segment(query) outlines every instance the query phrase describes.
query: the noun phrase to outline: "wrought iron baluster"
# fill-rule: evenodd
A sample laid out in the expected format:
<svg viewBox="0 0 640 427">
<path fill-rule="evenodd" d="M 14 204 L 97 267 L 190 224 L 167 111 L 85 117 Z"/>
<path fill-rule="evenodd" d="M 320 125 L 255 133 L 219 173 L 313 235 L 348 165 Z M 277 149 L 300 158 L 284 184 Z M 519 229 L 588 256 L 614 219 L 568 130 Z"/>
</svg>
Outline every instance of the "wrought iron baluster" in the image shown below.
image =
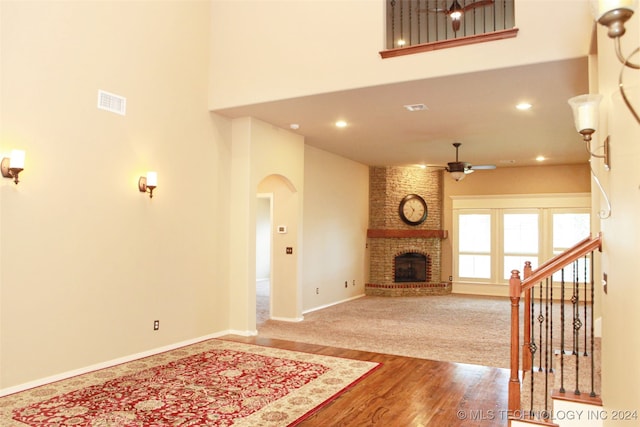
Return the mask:
<svg viewBox="0 0 640 427">
<path fill-rule="evenodd" d="M 550 328 L 549 345 L 552 351 L 553 351 L 553 282 L 554 284 L 553 276 L 552 276 L 547 280 L 550 280 L 550 298 L 549 296 L 550 311 L 549 318 Z M 554 371 L 553 364 L 552 362 L 549 370 L 552 374 Z M 551 358 L 553 357 L 552 355 Z"/>
<path fill-rule="evenodd" d="M 406 41 L 404 35 L 404 5 L 405 1 L 401 0 L 400 3 L 400 39 L 404 41 L 406 45 Z"/>
<path fill-rule="evenodd" d="M 591 252 L 590 260 L 591 264 L 591 275 L 590 279 L 591 289 L 590 296 L 591 294 L 591 322 L 590 320 L 591 328 L 591 340 L 590 344 L 591 350 L 591 386 L 590 397 L 596 397 L 595 388 L 595 353 L 594 330 L 594 288 L 595 284 L 593 275 L 594 269 L 594 259 L 593 252 Z"/>
<path fill-rule="evenodd" d="M 550 282 L 549 278 L 546 278 L 545 285 L 545 327 L 545 341 L 544 345 L 545 353 L 545 395 L 544 408 L 546 412 L 549 408 L 549 404 L 548 400 L 549 394 L 549 349 L 550 345 L 549 338 L 550 331 L 549 330 L 549 286 Z"/>
<path fill-rule="evenodd" d="M 529 347 L 531 355 L 530 380 L 530 414 L 533 415 L 534 391 L 534 368 L 535 354 L 537 350 L 537 346 L 535 342 L 535 325 L 534 321 L 535 305 L 535 297 L 534 286 L 528 291 L 530 294 L 530 320 L 531 328 L 529 340 Z"/>
<path fill-rule="evenodd" d="M 574 318 L 573 322 L 574 338 L 574 345 L 573 352 L 575 363 L 575 388 L 574 395 L 580 395 L 579 384 L 579 331 L 582 325 L 582 323 L 579 317 L 579 281 L 578 277 L 579 271 L 579 266 L 577 260 L 573 264 L 574 277 L 573 296 L 572 301 Z"/>
<path fill-rule="evenodd" d="M 407 19 L 409 22 L 409 30 L 408 28 L 409 36 L 409 43 L 408 41 L 409 46 L 413 46 L 413 8 L 412 6 L 413 0 L 408 0 L 409 6 L 408 4 L 407 11 Z"/>
<path fill-rule="evenodd" d="M 539 304 L 538 302 L 539 310 L 539 314 L 537 320 L 538 320 L 539 334 L 539 344 L 542 350 L 543 343 L 542 334 L 542 324 L 544 321 L 544 317 L 542 314 L 542 310 L 543 290 L 542 281 L 539 284 Z M 542 351 L 540 351 L 539 356 L 539 364 L 538 371 L 541 372 L 543 368 L 542 367 Z"/>
<path fill-rule="evenodd" d="M 389 48 L 394 48 L 395 46 L 395 12 L 396 0 L 392 0 L 390 1 L 391 11 L 391 42 Z M 387 42 L 389 46 L 389 39 Z"/>
<path fill-rule="evenodd" d="M 439 35 L 439 20 L 438 20 L 436 15 L 435 20 L 435 39 L 436 41 L 439 40 L 438 33 Z M 436 8 L 436 14 L 437 14 L 437 2 L 438 1 L 434 2 L 434 8 Z"/>
<path fill-rule="evenodd" d="M 419 11 L 420 7 L 420 0 L 417 0 L 417 3 L 415 11 L 416 11 L 417 27 L 417 35 L 418 43 L 422 43 L 421 31 L 422 27 L 422 19 L 421 15 Z M 425 15 L 425 19 L 429 18 L 428 17 L 428 10 L 426 10 Z"/>
<path fill-rule="evenodd" d="M 588 289 L 587 283 L 588 277 L 587 264 L 588 258 L 585 254 L 584 261 L 584 318 L 585 325 L 584 330 L 584 350 L 583 355 L 588 356 L 587 346 L 588 338 L 587 324 L 588 322 L 587 309 L 587 305 L 589 300 L 587 295 Z M 593 301 L 590 303 L 593 304 Z"/>
<path fill-rule="evenodd" d="M 565 270 L 563 267 L 561 270 L 561 306 L 560 304 L 561 311 L 560 315 L 561 331 L 560 366 L 560 392 L 565 394 L 564 381 L 564 364 L 565 342 L 565 276 Z"/>
</svg>

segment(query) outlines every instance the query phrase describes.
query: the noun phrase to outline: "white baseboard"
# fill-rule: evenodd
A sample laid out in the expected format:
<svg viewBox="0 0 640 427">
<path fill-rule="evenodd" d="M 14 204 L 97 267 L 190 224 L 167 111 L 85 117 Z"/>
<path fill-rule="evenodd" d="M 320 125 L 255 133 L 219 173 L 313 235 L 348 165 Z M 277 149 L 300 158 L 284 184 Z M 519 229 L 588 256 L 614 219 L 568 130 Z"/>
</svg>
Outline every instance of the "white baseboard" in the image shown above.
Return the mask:
<svg viewBox="0 0 640 427">
<path fill-rule="evenodd" d="M 336 305 L 343 303 L 360 298 L 364 297 L 365 295 L 364 293 L 359 295 L 335 302 L 321 306 L 313 308 L 303 311 L 303 315 L 309 313 L 316 311 Z"/>
<path fill-rule="evenodd" d="M 594 336 L 600 338 L 602 338 L 602 319 L 603 318 L 599 317 L 594 320 Z"/>
<path fill-rule="evenodd" d="M 0 389 L 0 397 L 5 396 L 66 379 L 98 370 L 107 368 L 165 352 L 196 343 L 230 334 L 234 334 L 243 335 L 240 332 L 227 330 L 175 343 L 130 355 L 69 371 L 10 387 Z"/>
<path fill-rule="evenodd" d="M 257 330 L 250 331 L 228 330 L 223 334 L 218 336 L 227 335 L 237 335 L 246 337 L 253 336 L 257 336 L 258 333 Z"/>
<path fill-rule="evenodd" d="M 304 320 L 304 317 L 289 318 L 283 317 L 270 317 L 271 320 L 281 321 L 290 322 L 300 322 Z"/>
</svg>

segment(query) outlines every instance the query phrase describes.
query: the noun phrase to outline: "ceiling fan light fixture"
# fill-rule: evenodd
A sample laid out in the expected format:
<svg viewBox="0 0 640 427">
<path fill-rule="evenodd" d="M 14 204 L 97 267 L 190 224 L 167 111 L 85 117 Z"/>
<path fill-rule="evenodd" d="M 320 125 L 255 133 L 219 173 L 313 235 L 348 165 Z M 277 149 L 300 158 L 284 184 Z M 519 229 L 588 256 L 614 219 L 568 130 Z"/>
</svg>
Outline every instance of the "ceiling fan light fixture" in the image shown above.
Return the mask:
<svg viewBox="0 0 640 427">
<path fill-rule="evenodd" d="M 463 13 L 463 9 L 457 0 L 453 0 L 452 4 L 448 11 L 448 14 L 452 21 L 452 27 L 454 32 L 459 31 L 461 23 L 461 18 Z"/>
<path fill-rule="evenodd" d="M 464 179 L 466 175 L 465 172 L 461 171 L 457 171 L 455 172 L 450 172 L 451 177 L 457 182 L 458 182 Z"/>
<path fill-rule="evenodd" d="M 452 4 L 449 9 L 448 11 L 450 16 L 457 18 L 460 18 L 462 14 L 463 9 L 459 2 L 457 0 L 453 0 Z"/>
<path fill-rule="evenodd" d="M 451 177 L 457 182 L 462 180 L 468 174 L 472 174 L 475 170 L 473 169 L 495 169 L 495 165 L 478 165 L 474 166 L 470 163 L 461 161 L 459 161 L 458 152 L 459 147 L 462 145 L 459 141 L 452 144 L 456 150 L 456 158 L 455 162 L 449 162 L 445 168 L 446 171 L 450 173 Z"/>
</svg>

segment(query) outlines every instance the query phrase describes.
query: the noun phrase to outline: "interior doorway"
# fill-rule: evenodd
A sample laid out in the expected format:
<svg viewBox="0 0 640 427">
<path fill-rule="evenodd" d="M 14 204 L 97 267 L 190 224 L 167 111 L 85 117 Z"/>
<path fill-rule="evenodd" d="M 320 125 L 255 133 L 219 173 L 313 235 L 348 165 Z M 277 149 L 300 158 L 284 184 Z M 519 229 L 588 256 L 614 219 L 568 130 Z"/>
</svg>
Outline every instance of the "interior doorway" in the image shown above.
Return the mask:
<svg viewBox="0 0 640 427">
<path fill-rule="evenodd" d="M 256 327 L 257 327 L 271 318 L 271 284 L 272 230 L 272 208 L 273 198 L 271 193 L 259 193 L 257 197 L 256 222 Z"/>
</svg>

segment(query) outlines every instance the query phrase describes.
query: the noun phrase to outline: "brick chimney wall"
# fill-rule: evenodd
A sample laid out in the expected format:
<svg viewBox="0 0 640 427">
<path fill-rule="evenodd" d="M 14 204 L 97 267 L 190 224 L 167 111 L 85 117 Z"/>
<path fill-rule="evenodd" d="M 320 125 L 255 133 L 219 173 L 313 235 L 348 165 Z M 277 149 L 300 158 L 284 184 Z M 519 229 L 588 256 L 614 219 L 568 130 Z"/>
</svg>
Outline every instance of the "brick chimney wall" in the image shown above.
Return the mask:
<svg viewBox="0 0 640 427">
<path fill-rule="evenodd" d="M 443 172 L 427 170 L 415 167 L 370 167 L 369 231 L 385 230 L 392 233 L 396 232 L 403 237 L 368 237 L 370 252 L 370 280 L 369 287 L 411 287 L 411 284 L 394 284 L 394 259 L 396 255 L 406 252 L 414 252 L 428 254 L 429 258 L 431 282 L 440 282 L 441 274 L 441 241 L 442 235 L 434 237 L 423 237 L 426 231 L 435 231 L 442 233 L 442 220 L 443 192 L 442 188 Z M 422 224 L 415 226 L 408 225 L 399 217 L 399 204 L 407 194 L 418 194 L 427 202 L 428 217 Z M 434 287 L 420 283 L 416 283 L 414 287 Z"/>
</svg>

